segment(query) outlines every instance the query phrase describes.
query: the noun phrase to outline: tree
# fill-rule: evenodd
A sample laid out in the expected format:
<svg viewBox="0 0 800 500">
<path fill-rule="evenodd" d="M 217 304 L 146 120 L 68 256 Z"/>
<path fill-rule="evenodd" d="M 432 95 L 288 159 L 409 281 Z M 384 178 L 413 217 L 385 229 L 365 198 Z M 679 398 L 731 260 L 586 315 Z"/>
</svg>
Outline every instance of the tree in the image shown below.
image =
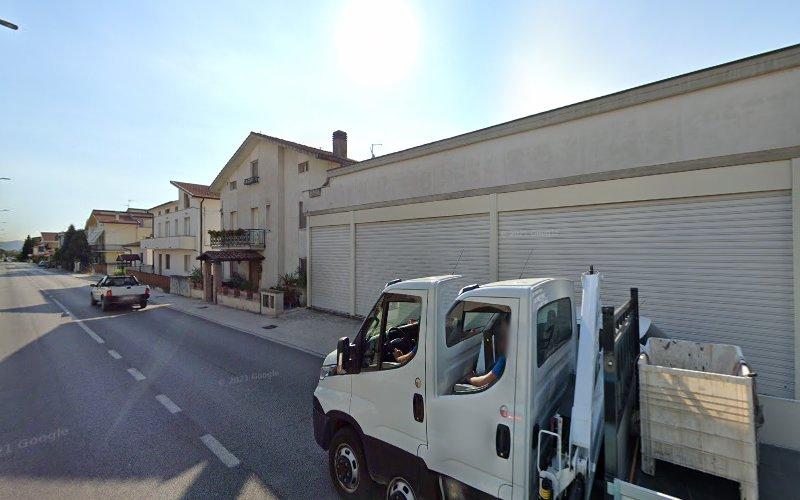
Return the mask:
<svg viewBox="0 0 800 500">
<path fill-rule="evenodd" d="M 18 259 L 19 261 L 23 261 L 27 260 L 28 256 L 33 253 L 33 241 L 29 235 L 27 235 L 26 239 L 25 239 L 21 250 Z"/>
<path fill-rule="evenodd" d="M 74 225 L 71 224 L 66 231 L 63 238 L 62 245 L 56 253 L 55 257 L 58 263 L 66 270 L 72 270 L 75 262 L 79 261 L 83 264 L 89 264 L 91 253 L 84 231 L 75 229 Z"/>
</svg>

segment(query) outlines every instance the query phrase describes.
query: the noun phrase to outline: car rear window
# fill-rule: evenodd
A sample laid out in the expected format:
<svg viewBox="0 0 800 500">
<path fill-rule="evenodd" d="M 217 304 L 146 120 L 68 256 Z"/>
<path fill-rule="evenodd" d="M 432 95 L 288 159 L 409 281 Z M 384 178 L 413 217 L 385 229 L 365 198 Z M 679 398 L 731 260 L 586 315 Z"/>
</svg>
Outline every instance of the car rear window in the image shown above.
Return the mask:
<svg viewBox="0 0 800 500">
<path fill-rule="evenodd" d="M 131 276 L 124 277 L 110 277 L 106 279 L 105 286 L 135 286 L 139 284 L 135 278 Z"/>
</svg>

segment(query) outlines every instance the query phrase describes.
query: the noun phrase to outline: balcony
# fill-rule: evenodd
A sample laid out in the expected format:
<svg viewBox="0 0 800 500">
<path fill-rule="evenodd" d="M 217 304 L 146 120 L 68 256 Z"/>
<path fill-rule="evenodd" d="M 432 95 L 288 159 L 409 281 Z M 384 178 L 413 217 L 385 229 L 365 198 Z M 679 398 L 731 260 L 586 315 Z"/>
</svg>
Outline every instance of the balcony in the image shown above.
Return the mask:
<svg viewBox="0 0 800 500">
<path fill-rule="evenodd" d="M 210 239 L 210 244 L 212 248 L 265 248 L 265 240 L 266 230 L 262 229 L 236 229 L 233 230 L 209 231 Z"/>
<path fill-rule="evenodd" d="M 245 178 L 244 181 L 243 181 L 245 185 L 249 185 L 254 184 L 259 182 L 259 177 L 257 176 L 251 176 L 253 177 Z"/>
<path fill-rule="evenodd" d="M 175 235 L 162 237 L 151 237 L 141 240 L 141 249 L 154 249 L 163 250 L 167 249 L 186 250 L 193 250 L 197 249 L 198 245 L 196 237 L 190 234 L 183 234 L 179 235 Z"/>
</svg>

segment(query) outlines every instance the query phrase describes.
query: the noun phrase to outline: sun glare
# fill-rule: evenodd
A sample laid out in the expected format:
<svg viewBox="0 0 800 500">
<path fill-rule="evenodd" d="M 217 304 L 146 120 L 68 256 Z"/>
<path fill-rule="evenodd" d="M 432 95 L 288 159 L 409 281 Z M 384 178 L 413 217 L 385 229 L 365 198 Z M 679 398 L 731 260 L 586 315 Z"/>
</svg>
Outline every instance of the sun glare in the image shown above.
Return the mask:
<svg viewBox="0 0 800 500">
<path fill-rule="evenodd" d="M 339 64 L 345 76 L 357 82 L 370 85 L 392 83 L 406 77 L 412 70 L 417 58 L 419 37 L 419 23 L 416 15 L 409 3 L 395 0 L 350 0 L 342 10 L 336 27 L 335 38 Z"/>
</svg>

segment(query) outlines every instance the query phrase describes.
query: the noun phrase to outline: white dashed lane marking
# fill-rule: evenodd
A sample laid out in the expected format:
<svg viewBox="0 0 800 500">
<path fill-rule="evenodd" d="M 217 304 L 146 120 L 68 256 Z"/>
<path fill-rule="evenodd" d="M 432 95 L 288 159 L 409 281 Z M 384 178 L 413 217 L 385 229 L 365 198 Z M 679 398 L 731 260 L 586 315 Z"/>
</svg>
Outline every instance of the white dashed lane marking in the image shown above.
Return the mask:
<svg viewBox="0 0 800 500">
<path fill-rule="evenodd" d="M 68 315 L 72 318 L 75 323 L 82 329 L 93 339 L 97 342 L 101 344 L 105 343 L 104 339 L 103 339 L 90 328 L 87 326 L 70 311 L 60 302 L 56 299 L 51 296 L 51 300 Z"/>
<path fill-rule="evenodd" d="M 210 434 L 206 434 L 200 438 L 203 443 L 228 467 L 235 467 L 240 464 L 240 460 L 226 449 L 225 447 Z"/>
<path fill-rule="evenodd" d="M 163 394 L 156 395 L 156 398 L 170 413 L 174 414 L 180 412 L 181 408 L 176 405 L 173 401 Z"/>
<path fill-rule="evenodd" d="M 127 372 L 133 376 L 135 380 L 140 381 L 145 380 L 146 378 L 140 371 L 134 368 L 128 368 Z"/>
<path fill-rule="evenodd" d="M 116 360 L 118 360 L 122 358 L 122 357 L 119 353 L 114 350 L 108 350 L 109 355 Z"/>
</svg>

